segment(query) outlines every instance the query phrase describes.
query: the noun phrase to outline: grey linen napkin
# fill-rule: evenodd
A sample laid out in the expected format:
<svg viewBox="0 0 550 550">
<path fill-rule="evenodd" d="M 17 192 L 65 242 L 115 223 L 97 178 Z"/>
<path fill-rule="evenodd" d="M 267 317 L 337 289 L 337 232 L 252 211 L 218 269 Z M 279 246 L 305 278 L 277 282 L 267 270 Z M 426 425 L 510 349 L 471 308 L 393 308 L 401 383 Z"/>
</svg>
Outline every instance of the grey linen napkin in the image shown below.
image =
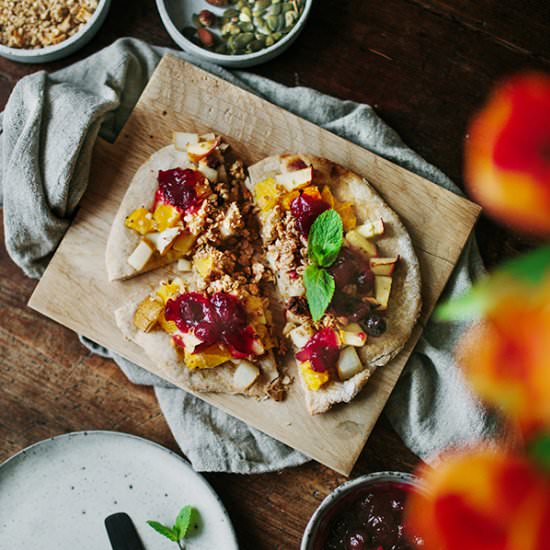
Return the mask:
<svg viewBox="0 0 550 550">
<path fill-rule="evenodd" d="M 187 54 L 151 46 L 135 39 L 125 38 L 82 61 L 51 75 L 41 71 L 22 79 L 14 88 L 2 117 L 0 187 L 3 197 L 6 246 L 11 258 L 31 277 L 40 277 L 63 235 L 87 186 L 93 144 L 97 136 L 113 141 L 124 123 L 163 53 L 168 52 L 189 60 Z M 408 446 L 423 459 L 429 460 L 446 447 L 470 443 L 491 437 L 494 427 L 492 420 L 468 390 L 452 356 L 455 341 L 466 327 L 461 323 L 441 325 L 429 323 L 385 410 L 392 424 Z M 153 385 L 162 410 L 179 445 L 197 470 L 248 473 L 271 471 L 304 463 L 306 457 L 151 374 L 102 347 L 82 339 L 92 351 L 114 359 L 132 382 L 139 384 Z M 231 73 L 216 66 L 192 61 L 205 69 L 286 109 L 407 168 L 454 192 L 460 191 L 442 172 L 430 165 L 402 142 L 398 135 L 381 120 L 370 106 L 336 99 L 303 87 L 290 88 L 246 72 Z M 483 269 L 475 243 L 470 241 L 447 288 L 447 296 L 461 293 Z"/>
</svg>

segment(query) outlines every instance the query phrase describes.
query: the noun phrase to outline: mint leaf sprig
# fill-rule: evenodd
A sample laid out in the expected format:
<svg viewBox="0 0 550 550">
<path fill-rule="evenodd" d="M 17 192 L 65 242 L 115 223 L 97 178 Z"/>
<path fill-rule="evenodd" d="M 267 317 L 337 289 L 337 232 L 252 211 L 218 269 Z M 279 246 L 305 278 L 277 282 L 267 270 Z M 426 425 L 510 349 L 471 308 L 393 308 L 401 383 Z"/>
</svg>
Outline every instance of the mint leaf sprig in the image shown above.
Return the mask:
<svg viewBox="0 0 550 550">
<path fill-rule="evenodd" d="M 333 208 L 325 211 L 316 218 L 310 229 L 308 237 L 308 256 L 311 262 L 305 271 L 303 277 L 308 305 L 313 321 L 319 321 L 326 311 L 333 297 L 335 290 L 335 282 L 333 276 L 325 269 L 332 265 L 336 260 L 343 244 L 343 223 L 341 217 Z"/>
<path fill-rule="evenodd" d="M 183 507 L 179 513 L 173 526 L 171 527 L 164 525 L 159 522 L 151 520 L 147 521 L 147 524 L 160 534 L 172 541 L 177 543 L 180 550 L 185 550 L 185 545 L 183 539 L 187 538 L 190 534 L 192 528 L 197 529 L 197 523 L 200 517 L 199 512 L 193 507 L 188 505 L 188 506 Z"/>
</svg>

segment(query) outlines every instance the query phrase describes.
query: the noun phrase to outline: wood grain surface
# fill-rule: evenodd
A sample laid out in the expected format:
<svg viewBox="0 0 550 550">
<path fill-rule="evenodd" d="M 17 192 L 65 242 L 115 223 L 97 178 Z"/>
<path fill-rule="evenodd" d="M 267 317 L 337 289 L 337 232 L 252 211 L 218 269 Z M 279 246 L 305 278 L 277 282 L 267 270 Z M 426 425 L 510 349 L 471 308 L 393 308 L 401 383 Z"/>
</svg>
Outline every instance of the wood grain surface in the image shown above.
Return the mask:
<svg viewBox="0 0 550 550">
<path fill-rule="evenodd" d="M 285 402 L 259 401 L 238 396 L 198 393 L 199 397 L 339 472 L 349 474 L 390 394 L 460 254 L 480 211 L 478 206 L 292 114 L 172 56 L 164 56 L 114 145 L 98 140 L 93 157 L 89 188 L 81 203 L 79 212 L 29 301 L 31 307 L 185 389 L 185 385 L 173 373 L 150 361 L 139 347 L 125 339 L 116 327 L 113 311 L 131 300 L 147 295 L 167 276 L 165 270 L 158 270 L 128 281 L 108 282 L 105 267 L 105 242 L 122 197 L 138 167 L 154 152 L 168 144 L 174 131 L 206 133 L 211 131 L 224 136 L 248 166 L 272 154 L 297 151 L 328 158 L 367 178 L 398 214 L 409 230 L 420 262 L 422 277 L 423 311 L 408 343 L 396 359 L 375 372 L 364 391 L 351 404 L 336 406 L 324 415 L 310 416 L 306 411 L 299 383 L 292 384 Z M 290 376 L 296 378 L 295 362 L 291 360 Z"/>
<path fill-rule="evenodd" d="M 309 23 L 293 47 L 280 57 L 251 71 L 290 86 L 305 85 L 329 94 L 371 104 L 379 114 L 399 132 L 404 141 L 462 185 L 462 150 L 468 119 L 482 103 L 495 80 L 522 68 L 550 70 L 550 9 L 547 2 L 536 0 L 463 0 L 451 3 L 446 0 L 318 0 L 313 7 Z M 92 356 L 81 346 L 73 332 L 25 307 L 36 282 L 25 278 L 1 246 L 0 255 L 0 460 L 43 438 L 68 431 L 97 428 L 122 430 L 141 435 L 177 450 L 177 446 L 161 414 L 151 389 L 132 386 L 111 361 Z M 308 518 L 323 498 L 345 478 L 316 462 L 284 472 L 251 476 L 206 474 L 230 511 L 243 549 L 297 549 Z M 14 85 L 24 76 L 38 70 L 56 70 L 89 55 L 122 36 L 134 36 L 162 46 L 176 47 L 164 30 L 153 0 L 135 0 L 131 3 L 113 0 L 110 15 L 99 33 L 86 48 L 64 60 L 46 65 L 23 65 L 0 59 L 0 109 L 4 106 Z M 391 469 L 411 471 L 419 461 L 402 443 L 382 415 L 369 439 L 368 452 L 362 453 L 351 475 Z M 529 246 L 531 242 L 482 218 L 477 234 L 484 259 L 489 266 Z"/>
</svg>

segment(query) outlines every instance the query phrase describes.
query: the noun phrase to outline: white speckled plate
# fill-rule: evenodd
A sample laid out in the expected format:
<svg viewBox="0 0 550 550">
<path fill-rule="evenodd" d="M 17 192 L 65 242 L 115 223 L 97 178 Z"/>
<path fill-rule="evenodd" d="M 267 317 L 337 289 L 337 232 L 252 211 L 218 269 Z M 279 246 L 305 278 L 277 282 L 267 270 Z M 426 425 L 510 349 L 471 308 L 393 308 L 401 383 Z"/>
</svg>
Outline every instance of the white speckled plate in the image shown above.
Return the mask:
<svg viewBox="0 0 550 550">
<path fill-rule="evenodd" d="M 66 434 L 40 442 L 16 454 L 0 466 L 0 548 L 12 550 L 28 550 L 35 547 L 44 550 L 92 550 L 109 549 L 110 545 L 104 525 L 105 516 L 118 512 L 125 512 L 130 515 L 147 550 L 174 550 L 176 546 L 153 531 L 146 523 L 149 518 L 171 524 L 182 506 L 190 503 L 199 510 L 202 520 L 198 530 L 186 547 L 190 550 L 237 550 L 238 546 L 231 522 L 223 505 L 209 484 L 184 459 L 155 443 L 127 434 L 105 431 L 91 431 Z"/>
</svg>

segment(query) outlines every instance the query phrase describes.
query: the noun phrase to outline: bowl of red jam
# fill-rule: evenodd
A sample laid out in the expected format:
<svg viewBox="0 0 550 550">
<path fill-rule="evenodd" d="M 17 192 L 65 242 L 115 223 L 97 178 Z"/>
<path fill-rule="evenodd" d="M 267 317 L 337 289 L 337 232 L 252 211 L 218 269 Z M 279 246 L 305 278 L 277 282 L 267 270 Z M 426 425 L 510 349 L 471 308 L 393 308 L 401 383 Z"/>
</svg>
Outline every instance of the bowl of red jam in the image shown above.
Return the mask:
<svg viewBox="0 0 550 550">
<path fill-rule="evenodd" d="M 345 483 L 325 498 L 308 523 L 301 544 L 301 550 L 415 550 L 424 548 L 423 540 L 409 532 L 405 526 L 405 508 L 408 496 L 414 491 L 421 491 L 422 487 L 414 476 L 399 472 L 380 472 L 366 475 Z"/>
</svg>

